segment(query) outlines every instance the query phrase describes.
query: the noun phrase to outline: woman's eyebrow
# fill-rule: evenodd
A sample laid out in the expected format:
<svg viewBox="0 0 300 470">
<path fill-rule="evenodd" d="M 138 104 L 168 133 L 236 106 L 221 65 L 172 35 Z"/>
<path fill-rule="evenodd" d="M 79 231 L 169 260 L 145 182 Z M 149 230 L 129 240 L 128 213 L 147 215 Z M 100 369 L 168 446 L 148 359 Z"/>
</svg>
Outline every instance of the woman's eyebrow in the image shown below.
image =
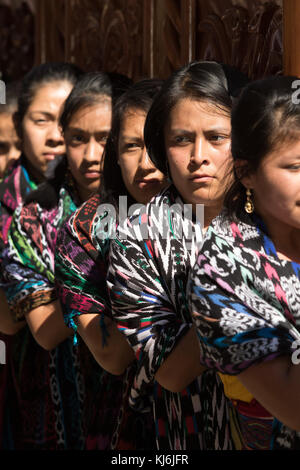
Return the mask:
<svg viewBox="0 0 300 470">
<path fill-rule="evenodd" d="M 206 132 L 224 132 L 226 133 L 231 132 L 231 129 L 229 128 L 214 126 L 216 127 L 213 126 L 211 127 L 210 127 L 206 130 L 203 131 Z"/>
<path fill-rule="evenodd" d="M 47 111 L 39 110 L 34 110 L 30 113 L 33 115 L 34 114 L 41 114 L 47 117 L 52 118 L 53 116 L 53 114 Z"/>
</svg>

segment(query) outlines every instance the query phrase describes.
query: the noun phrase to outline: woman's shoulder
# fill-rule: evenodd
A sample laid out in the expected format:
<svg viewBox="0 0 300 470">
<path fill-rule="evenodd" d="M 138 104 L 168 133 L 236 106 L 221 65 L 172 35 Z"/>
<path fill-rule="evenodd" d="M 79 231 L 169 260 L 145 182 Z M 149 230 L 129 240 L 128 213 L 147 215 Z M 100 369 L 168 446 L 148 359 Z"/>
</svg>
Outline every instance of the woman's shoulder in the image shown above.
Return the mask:
<svg viewBox="0 0 300 470">
<path fill-rule="evenodd" d="M 228 244 L 233 245 L 237 243 L 246 242 L 252 239 L 256 239 L 258 235 L 257 227 L 254 221 L 249 217 L 245 217 L 245 219 L 236 219 L 229 217 L 228 212 L 225 208 L 221 213 L 214 218 L 208 228 L 204 238 L 204 243 L 208 244 L 208 241 L 216 237 L 220 239 L 224 239 Z"/>
<path fill-rule="evenodd" d="M 81 230 L 89 232 L 90 228 L 94 221 L 95 217 L 99 211 L 100 201 L 100 194 L 96 194 L 90 198 L 78 207 L 70 218 L 69 221 L 69 225 L 73 227 L 76 230 Z"/>
<path fill-rule="evenodd" d="M 97 245 L 95 237 L 97 221 L 100 217 L 99 210 L 101 203 L 100 194 L 95 194 L 76 209 L 74 213 L 67 219 L 63 225 L 62 230 L 72 238 L 74 244 L 83 247 L 89 247 L 89 251 L 94 251 Z"/>
<path fill-rule="evenodd" d="M 21 158 L 19 158 L 12 167 L 10 167 L 1 181 L 0 186 L 0 200 L 3 205 L 8 207 L 8 209 L 15 210 L 18 204 L 18 188 L 20 191 L 20 181 L 22 170 Z"/>
</svg>

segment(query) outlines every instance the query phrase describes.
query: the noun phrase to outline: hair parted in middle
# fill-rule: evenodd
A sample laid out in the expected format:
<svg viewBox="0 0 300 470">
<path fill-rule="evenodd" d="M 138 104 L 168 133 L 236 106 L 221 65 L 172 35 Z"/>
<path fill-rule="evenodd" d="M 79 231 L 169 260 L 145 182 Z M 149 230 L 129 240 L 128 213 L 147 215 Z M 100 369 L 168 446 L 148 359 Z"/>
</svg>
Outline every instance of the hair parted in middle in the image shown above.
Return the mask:
<svg viewBox="0 0 300 470">
<path fill-rule="evenodd" d="M 244 89 L 233 107 L 231 121 L 232 129 L 231 148 L 233 160 L 245 162 L 239 169 L 235 169 L 233 183 L 226 193 L 224 203 L 230 217 L 235 220 L 243 216 L 246 199 L 246 189 L 240 181 L 245 175 L 256 171 L 267 154 L 283 145 L 299 140 L 300 136 L 300 103 L 292 98 L 295 91 L 292 84 L 299 78 L 295 76 L 274 76 L 249 83 Z"/>
<path fill-rule="evenodd" d="M 109 202 L 115 205 L 117 210 L 120 196 L 127 195 L 131 201 L 131 197 L 124 184 L 120 168 L 118 164 L 118 148 L 120 131 L 124 117 L 128 111 L 140 110 L 147 113 L 150 108 L 154 98 L 161 89 L 163 81 L 158 79 L 144 79 L 132 85 L 117 101 L 113 110 L 112 125 L 110 134 L 108 138 L 104 152 L 104 158 L 103 173 L 100 187 L 101 201 L 105 202 Z"/>
<path fill-rule="evenodd" d="M 145 127 L 145 141 L 148 153 L 155 166 L 164 174 L 168 174 L 164 137 L 164 130 L 170 114 L 175 105 L 182 99 L 188 98 L 210 103 L 220 109 L 220 111 L 230 114 L 231 111 L 233 98 L 237 96 L 242 88 L 249 82 L 248 78 L 236 68 L 223 64 L 211 61 L 200 61 L 198 62 L 192 62 L 176 71 L 167 79 L 152 105 L 147 116 Z"/>
</svg>

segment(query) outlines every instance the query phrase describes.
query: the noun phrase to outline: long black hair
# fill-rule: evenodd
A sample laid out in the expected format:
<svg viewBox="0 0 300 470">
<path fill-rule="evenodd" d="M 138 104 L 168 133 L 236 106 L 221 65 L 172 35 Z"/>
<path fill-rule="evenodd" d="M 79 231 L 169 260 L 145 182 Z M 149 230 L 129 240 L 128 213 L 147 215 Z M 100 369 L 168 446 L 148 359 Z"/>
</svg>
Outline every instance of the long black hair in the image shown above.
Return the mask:
<svg viewBox="0 0 300 470">
<path fill-rule="evenodd" d="M 161 89 L 163 82 L 158 79 L 144 79 L 134 84 L 119 98 L 113 111 L 112 126 L 111 131 L 106 144 L 104 155 L 103 176 L 101 180 L 100 191 L 101 201 L 109 202 L 113 204 L 117 207 L 119 196 L 126 195 L 131 200 L 132 199 L 125 186 L 120 168 L 118 164 L 118 147 L 120 131 L 125 114 L 129 110 L 140 110 L 147 113 L 151 106 L 154 98 Z"/>
<path fill-rule="evenodd" d="M 208 102 L 214 105 L 230 115 L 233 98 L 238 95 L 242 87 L 248 83 L 248 78 L 235 68 L 221 63 L 206 61 L 192 62 L 176 71 L 166 81 L 151 107 L 147 116 L 144 133 L 145 137 L 145 142 L 149 156 L 156 167 L 165 174 L 167 174 L 167 158 L 165 148 L 164 130 L 171 111 L 179 100 L 187 98 Z"/>
<path fill-rule="evenodd" d="M 234 171 L 234 181 L 225 196 L 224 205 L 227 209 L 229 216 L 235 220 L 243 217 L 246 198 L 246 190 L 241 181 L 244 176 L 257 170 L 266 155 L 287 142 L 299 140 L 300 136 L 300 106 L 298 97 L 299 93 L 294 86 L 298 78 L 293 76 L 275 76 L 250 83 L 243 91 L 233 108 L 231 121 L 232 127 L 232 139 L 231 144 L 233 160 L 243 160 L 245 164 Z"/>
<path fill-rule="evenodd" d="M 117 99 L 128 87 L 132 83 L 130 79 L 123 75 L 117 74 L 112 75 L 101 72 L 91 72 L 85 74 L 78 80 L 64 104 L 63 111 L 60 118 L 60 125 L 63 132 L 65 132 L 74 114 L 80 109 L 91 106 L 107 98 L 111 99 L 113 104 Z M 40 205 L 48 210 L 58 204 L 59 189 L 65 180 L 67 169 L 67 159 L 65 155 L 57 158 L 49 164 L 46 174 L 47 180 L 40 185 L 38 189 L 30 193 L 26 199 L 26 203 L 33 201 L 38 201 Z"/>
<path fill-rule="evenodd" d="M 34 67 L 27 73 L 22 81 L 21 87 L 18 99 L 18 106 L 14 118 L 17 131 L 19 136 L 22 137 L 22 129 L 21 125 L 28 108 L 32 102 L 39 88 L 50 83 L 61 81 L 68 81 L 73 87 L 82 74 L 82 72 L 76 65 L 68 63 L 44 63 Z"/>
</svg>

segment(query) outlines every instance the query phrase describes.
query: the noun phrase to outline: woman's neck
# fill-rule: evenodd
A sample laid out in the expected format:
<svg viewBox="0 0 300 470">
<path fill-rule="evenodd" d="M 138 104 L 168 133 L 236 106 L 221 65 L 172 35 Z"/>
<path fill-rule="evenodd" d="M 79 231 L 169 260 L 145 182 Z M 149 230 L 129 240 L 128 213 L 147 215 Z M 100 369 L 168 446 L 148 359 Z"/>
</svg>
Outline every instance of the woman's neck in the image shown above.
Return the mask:
<svg viewBox="0 0 300 470">
<path fill-rule="evenodd" d="M 203 231 L 205 232 L 208 228 L 214 218 L 220 213 L 222 209 L 221 205 L 214 206 L 210 206 L 202 205 L 202 209 L 204 212 L 202 219 L 203 221 Z M 193 210 L 194 214 L 197 214 L 196 204 L 193 204 Z"/>
<path fill-rule="evenodd" d="M 272 238 L 275 247 L 277 252 L 278 257 L 281 259 L 292 261 L 300 263 L 300 230 L 295 230 L 288 233 L 284 238 L 276 236 Z"/>
<path fill-rule="evenodd" d="M 269 237 L 270 237 L 276 249 L 279 258 L 300 263 L 300 229 L 275 220 L 268 220 L 264 218 L 264 222 L 267 228 Z"/>
<path fill-rule="evenodd" d="M 25 157 L 23 161 L 26 168 L 28 172 L 30 177 L 34 182 L 38 184 L 44 181 L 45 179 L 45 177 L 43 173 L 36 169 L 26 157 Z"/>
</svg>

